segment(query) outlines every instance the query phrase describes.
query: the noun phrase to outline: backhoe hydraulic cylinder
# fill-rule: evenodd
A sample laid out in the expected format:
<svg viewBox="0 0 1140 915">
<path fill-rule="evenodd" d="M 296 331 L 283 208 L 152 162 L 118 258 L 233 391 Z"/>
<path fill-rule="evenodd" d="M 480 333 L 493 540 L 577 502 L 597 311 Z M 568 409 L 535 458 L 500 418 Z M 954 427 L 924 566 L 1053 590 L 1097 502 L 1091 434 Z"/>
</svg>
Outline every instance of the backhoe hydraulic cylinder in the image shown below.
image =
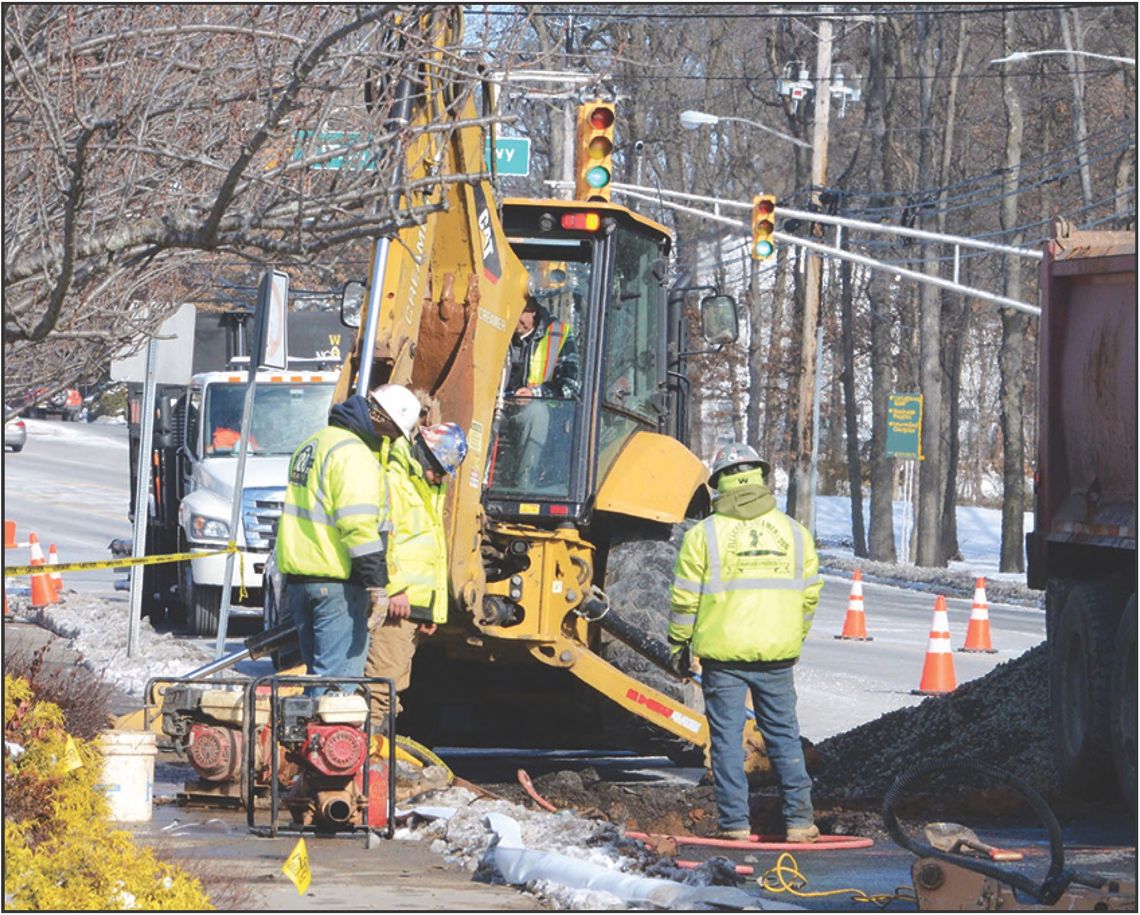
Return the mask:
<svg viewBox="0 0 1140 915">
<path fill-rule="evenodd" d="M 603 630 L 617 638 L 632 649 L 675 677 L 676 675 L 669 663 L 670 653 L 667 643 L 654 638 L 624 619 L 612 607 L 601 618 L 599 622 Z"/>
</svg>

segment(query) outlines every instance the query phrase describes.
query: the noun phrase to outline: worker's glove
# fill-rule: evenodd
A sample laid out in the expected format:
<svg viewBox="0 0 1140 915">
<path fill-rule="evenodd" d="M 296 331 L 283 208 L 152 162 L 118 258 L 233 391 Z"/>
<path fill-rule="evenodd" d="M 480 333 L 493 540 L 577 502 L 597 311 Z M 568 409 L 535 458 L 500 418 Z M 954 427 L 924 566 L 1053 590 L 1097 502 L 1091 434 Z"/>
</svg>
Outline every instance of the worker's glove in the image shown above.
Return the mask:
<svg viewBox="0 0 1140 915">
<path fill-rule="evenodd" d="M 671 649 L 669 660 L 670 669 L 679 677 L 683 679 L 687 679 L 691 677 L 693 673 L 691 666 L 691 655 L 688 643 L 681 645 L 671 643 L 670 647 Z"/>
<path fill-rule="evenodd" d="M 368 627 L 373 628 L 382 625 L 387 616 L 390 599 L 386 587 L 368 588 L 369 600 Z"/>
</svg>

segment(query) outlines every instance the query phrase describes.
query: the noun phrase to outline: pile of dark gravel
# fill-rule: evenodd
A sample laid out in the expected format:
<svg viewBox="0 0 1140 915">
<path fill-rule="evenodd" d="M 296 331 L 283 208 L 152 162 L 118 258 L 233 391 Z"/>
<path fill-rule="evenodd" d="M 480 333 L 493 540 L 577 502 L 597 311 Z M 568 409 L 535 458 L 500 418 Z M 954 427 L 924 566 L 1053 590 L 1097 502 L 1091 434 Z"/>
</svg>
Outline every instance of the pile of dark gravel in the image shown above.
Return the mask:
<svg viewBox="0 0 1140 915">
<path fill-rule="evenodd" d="M 1053 758 L 1049 718 L 1048 647 L 1042 643 L 1019 657 L 999 665 L 987 675 L 959 686 L 953 693 L 928 698 L 917 706 L 895 710 L 859 727 L 817 744 L 821 765 L 814 775 L 816 804 L 877 805 L 894 780 L 920 763 L 939 760 L 949 763 L 965 759 L 980 760 L 1019 777 L 1049 799 L 1061 799 Z M 1017 804 L 1017 796 L 959 772 L 945 772 L 932 775 L 920 788 L 925 804 L 942 797 L 949 805 L 976 804 L 998 815 L 1004 806 Z"/>
</svg>

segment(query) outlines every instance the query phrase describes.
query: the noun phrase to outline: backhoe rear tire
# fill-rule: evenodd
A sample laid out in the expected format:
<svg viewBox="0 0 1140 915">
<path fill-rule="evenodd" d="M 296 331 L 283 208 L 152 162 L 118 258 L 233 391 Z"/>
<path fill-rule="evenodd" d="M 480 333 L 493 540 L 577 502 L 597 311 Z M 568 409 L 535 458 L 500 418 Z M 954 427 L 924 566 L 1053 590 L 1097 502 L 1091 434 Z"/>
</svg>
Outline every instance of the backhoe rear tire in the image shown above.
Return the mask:
<svg viewBox="0 0 1140 915">
<path fill-rule="evenodd" d="M 1136 595 L 1132 594 L 1126 606 L 1116 633 L 1110 681 L 1110 733 L 1113 763 L 1118 786 L 1126 807 L 1135 815 L 1137 798 L 1137 640 Z"/>
<path fill-rule="evenodd" d="M 669 592 L 673 579 L 673 569 L 682 533 L 681 526 L 637 534 L 631 533 L 611 544 L 607 559 L 604 589 L 610 600 L 611 611 L 665 644 L 670 604 Z M 608 701 L 602 701 L 603 729 L 607 742 L 615 746 L 668 757 L 680 763 L 700 765 L 704 757 L 701 748 L 674 736 Z M 599 651 L 602 657 L 639 681 L 683 702 L 690 709 L 703 713 L 704 705 L 700 688 L 693 681 L 680 681 L 606 632 L 602 634 Z"/>
<path fill-rule="evenodd" d="M 1063 789 L 1074 795 L 1091 798 L 1103 795 L 1110 784 L 1110 698 L 1109 675 L 1112 668 L 1113 644 L 1119 613 L 1115 590 L 1099 583 L 1081 582 L 1069 591 L 1051 637 L 1050 660 L 1050 699 L 1057 767 Z"/>
</svg>

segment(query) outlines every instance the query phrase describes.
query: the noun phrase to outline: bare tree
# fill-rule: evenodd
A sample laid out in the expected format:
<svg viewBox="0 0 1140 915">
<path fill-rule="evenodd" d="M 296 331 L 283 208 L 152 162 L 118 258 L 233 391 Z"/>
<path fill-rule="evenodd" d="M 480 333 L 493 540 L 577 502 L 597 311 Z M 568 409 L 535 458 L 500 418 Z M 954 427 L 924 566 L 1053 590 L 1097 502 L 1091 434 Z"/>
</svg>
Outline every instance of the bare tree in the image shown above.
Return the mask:
<svg viewBox="0 0 1140 915">
<path fill-rule="evenodd" d="M 1001 382 L 1001 424 L 1003 447 L 1003 474 L 1004 490 L 1000 568 L 1002 572 L 1024 571 L 1023 518 L 1025 507 L 1025 452 L 1023 402 L 1023 383 L 1026 319 L 1024 313 L 1002 308 L 1002 340 L 1000 356 Z M 1011 243 L 1019 243 L 1022 235 L 1017 231 L 1019 207 L 1018 181 L 1021 163 L 1024 123 L 1019 92 L 1012 79 L 1002 75 L 1002 93 L 1006 116 L 1005 175 L 1005 191 L 1001 212 L 1002 228 L 1015 233 Z M 1021 298 L 1021 263 L 1015 258 L 1007 258 L 1004 294 L 1011 298 Z M 1007 55 L 1013 50 L 1011 42 L 1012 23 L 1007 14 L 1003 18 L 1003 39 Z"/>
<path fill-rule="evenodd" d="M 477 84 L 476 66 L 459 43 L 455 10 L 425 6 L 100 5 L 47 7 L 12 4 L 4 10 L 4 306 L 5 382 L 18 388 L 61 376 L 61 359 L 81 349 L 93 365 L 156 326 L 172 309 L 227 269 L 248 273 L 267 263 L 290 266 L 325 284 L 340 282 L 344 260 L 360 256 L 360 241 L 413 222 L 440 205 L 439 184 L 469 176 L 436 176 L 413 186 L 398 168 L 407 151 L 430 158 L 447 139 L 453 115 Z M 449 90 L 426 102 L 437 109 L 439 126 L 417 137 L 398 118 L 396 91 L 417 90 L 426 67 L 446 76 Z"/>
</svg>

